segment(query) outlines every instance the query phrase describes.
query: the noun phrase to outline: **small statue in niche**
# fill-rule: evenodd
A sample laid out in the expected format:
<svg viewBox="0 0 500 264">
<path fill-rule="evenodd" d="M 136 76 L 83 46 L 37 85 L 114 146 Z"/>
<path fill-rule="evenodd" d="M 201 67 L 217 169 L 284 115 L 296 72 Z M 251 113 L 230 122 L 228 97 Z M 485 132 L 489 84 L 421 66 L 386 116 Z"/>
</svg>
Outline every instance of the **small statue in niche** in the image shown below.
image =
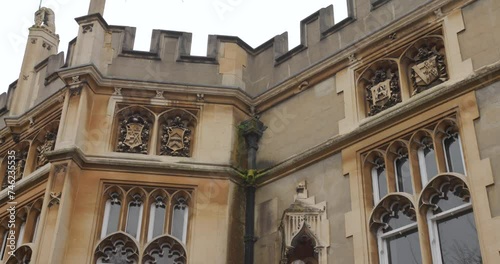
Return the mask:
<svg viewBox="0 0 500 264">
<path fill-rule="evenodd" d="M 413 64 L 410 75 L 412 85 L 414 90 L 412 96 L 425 90 L 438 80 L 442 82 L 446 81 L 448 78 L 445 61 L 445 57 L 436 50 L 436 45 L 430 48 L 426 45 L 422 45 L 418 50 L 417 54 L 413 58 Z"/>
<path fill-rule="evenodd" d="M 176 116 L 172 119 L 167 120 L 167 123 L 162 125 L 162 143 L 160 151 L 160 155 L 176 156 L 185 157 L 190 157 L 191 129 L 188 128 L 189 120 L 185 118 L 181 118 L 180 116 Z"/>
<path fill-rule="evenodd" d="M 401 102 L 401 95 L 398 77 L 398 75 L 390 70 L 380 69 L 376 70 L 374 75 L 371 79 L 369 85 L 366 86 L 366 99 L 368 103 L 369 107 L 368 115 L 372 116 L 400 102 Z"/>
<path fill-rule="evenodd" d="M 119 136 L 117 146 L 117 151 L 120 152 L 136 153 L 147 154 L 148 150 L 148 146 L 150 129 L 150 124 L 147 120 L 137 113 L 135 113 L 120 122 L 119 131 Z"/>
</svg>

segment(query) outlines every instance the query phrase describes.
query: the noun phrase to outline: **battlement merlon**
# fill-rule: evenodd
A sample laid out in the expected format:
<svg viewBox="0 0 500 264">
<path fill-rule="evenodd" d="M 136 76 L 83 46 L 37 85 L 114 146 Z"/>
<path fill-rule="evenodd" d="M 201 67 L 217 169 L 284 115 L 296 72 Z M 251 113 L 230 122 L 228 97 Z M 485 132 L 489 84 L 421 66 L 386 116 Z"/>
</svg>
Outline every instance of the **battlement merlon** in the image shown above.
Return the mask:
<svg viewBox="0 0 500 264">
<path fill-rule="evenodd" d="M 257 47 L 253 48 L 238 37 L 215 35 L 209 35 L 206 56 L 191 56 L 192 33 L 162 30 L 153 30 L 149 51 L 137 51 L 133 49 L 136 29 L 132 27 L 108 25 L 102 16 L 104 0 L 92 0 L 89 15 L 75 19 L 80 25 L 79 35 L 72 53 L 70 66 L 89 64 L 96 65 L 104 75 L 137 79 L 143 78 L 160 82 L 174 82 L 233 87 L 238 87 L 253 96 L 258 95 L 302 72 L 312 66 L 325 60 L 337 56 L 347 57 L 342 51 L 353 48 L 364 38 L 379 31 L 396 20 L 426 6 L 431 5 L 428 0 L 401 0 L 395 1 L 347 0 L 348 17 L 335 24 L 333 5 L 323 8 L 300 21 L 300 44 L 290 49 L 288 45 L 288 36 L 286 32 L 276 36 Z"/>
</svg>

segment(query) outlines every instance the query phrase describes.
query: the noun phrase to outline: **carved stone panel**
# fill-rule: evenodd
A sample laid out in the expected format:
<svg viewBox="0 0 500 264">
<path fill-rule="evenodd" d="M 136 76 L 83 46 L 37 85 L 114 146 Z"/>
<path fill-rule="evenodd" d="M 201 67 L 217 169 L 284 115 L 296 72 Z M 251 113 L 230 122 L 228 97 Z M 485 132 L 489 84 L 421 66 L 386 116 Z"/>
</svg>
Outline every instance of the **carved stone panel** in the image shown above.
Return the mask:
<svg viewBox="0 0 500 264">
<path fill-rule="evenodd" d="M 139 113 L 135 113 L 126 117 L 120 121 L 119 126 L 119 131 L 118 140 L 116 148 L 116 151 L 121 152 L 136 153 L 147 154 L 150 135 L 150 128 L 152 123 L 148 117 Z"/>
<path fill-rule="evenodd" d="M 393 106 L 401 101 L 401 90 L 397 73 L 394 69 L 381 67 L 375 70 L 373 75 L 366 84 L 365 89 L 365 98 L 368 105 L 368 116 L 372 116 L 388 108 Z"/>
<path fill-rule="evenodd" d="M 37 155 L 36 168 L 42 167 L 44 165 L 48 163 L 48 160 L 44 153 L 54 150 L 56 138 L 57 136 L 57 131 L 48 131 L 45 135 L 44 140 L 37 148 Z"/>
<path fill-rule="evenodd" d="M 436 51 L 435 47 L 431 49 L 425 46 L 418 49 L 418 54 L 414 58 L 414 64 L 411 68 L 411 82 L 414 90 L 413 94 L 419 93 L 429 87 L 437 80 L 439 80 L 443 82 L 447 80 L 448 78 L 444 56 L 440 54 Z"/>
<path fill-rule="evenodd" d="M 190 157 L 191 151 L 192 130 L 194 127 L 192 120 L 194 120 L 192 116 L 188 114 L 174 113 L 175 114 L 168 115 L 165 123 L 161 125 L 161 138 L 160 155 L 174 156 L 185 157 Z"/>
<path fill-rule="evenodd" d="M 26 166 L 26 162 L 28 154 L 29 147 L 27 145 L 27 147 L 20 149 L 22 150 L 17 150 L 15 154 L 14 155 L 15 159 L 13 160 L 15 161 L 14 166 L 15 180 L 16 182 L 20 180 L 23 176 L 24 174 L 24 170 Z M 4 179 L 2 185 L 2 189 L 8 186 L 8 180 L 9 172 L 12 170 L 7 169 L 5 172 Z"/>
<path fill-rule="evenodd" d="M 403 57 L 402 63 L 406 65 L 408 73 L 410 85 L 412 90 L 411 94 L 414 95 L 445 81 L 449 78 L 447 70 L 444 47 L 444 42 L 440 36 L 431 36 L 429 37 L 425 37 L 417 41 L 408 48 Z"/>
</svg>

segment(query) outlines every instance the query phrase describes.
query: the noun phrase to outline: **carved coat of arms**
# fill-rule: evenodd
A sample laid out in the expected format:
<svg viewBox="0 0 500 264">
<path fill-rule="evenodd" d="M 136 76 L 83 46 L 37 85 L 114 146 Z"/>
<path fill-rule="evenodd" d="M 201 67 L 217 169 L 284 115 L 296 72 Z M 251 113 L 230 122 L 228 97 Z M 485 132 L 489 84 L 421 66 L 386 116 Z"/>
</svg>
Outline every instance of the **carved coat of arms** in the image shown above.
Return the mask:
<svg viewBox="0 0 500 264">
<path fill-rule="evenodd" d="M 181 118 L 180 116 L 176 116 L 173 120 L 168 120 L 162 127 L 163 134 L 162 135 L 162 144 L 160 152 L 161 155 L 176 156 L 189 157 L 190 154 L 191 131 L 187 125 L 189 121 Z"/>
<path fill-rule="evenodd" d="M 37 168 L 38 168 L 48 163 L 48 159 L 45 155 L 45 153 L 53 150 L 55 146 L 55 142 L 57 134 L 49 131 L 45 136 L 45 141 L 41 145 L 37 147 Z"/>
<path fill-rule="evenodd" d="M 150 123 L 143 117 L 136 113 L 121 121 L 119 131 L 119 137 L 117 147 L 117 151 L 120 152 L 138 153 L 147 154 L 148 149 L 149 135 Z"/>
<path fill-rule="evenodd" d="M 437 52 L 435 48 L 429 49 L 425 46 L 424 46 L 420 48 L 419 47 L 417 55 L 413 58 L 414 64 L 411 68 L 411 79 L 414 90 L 413 94 L 418 93 L 430 87 L 430 85 L 439 79 L 441 81 L 446 81 L 448 78 L 444 56 Z"/>
<path fill-rule="evenodd" d="M 16 151 L 15 156 L 15 163 L 14 172 L 15 180 L 16 182 L 22 178 L 23 176 L 27 158 L 28 154 L 28 149 L 25 149 L 20 151 Z M 6 170 L 2 184 L 2 189 L 7 187 L 8 185 L 8 175 L 12 176 L 9 172 L 12 170 Z"/>
<path fill-rule="evenodd" d="M 397 74 L 390 71 L 382 70 L 376 70 L 374 77 L 370 80 L 370 84 L 366 86 L 366 99 L 368 103 L 369 107 L 368 115 L 371 116 L 400 102 L 401 102 L 401 97 L 398 77 Z"/>
</svg>

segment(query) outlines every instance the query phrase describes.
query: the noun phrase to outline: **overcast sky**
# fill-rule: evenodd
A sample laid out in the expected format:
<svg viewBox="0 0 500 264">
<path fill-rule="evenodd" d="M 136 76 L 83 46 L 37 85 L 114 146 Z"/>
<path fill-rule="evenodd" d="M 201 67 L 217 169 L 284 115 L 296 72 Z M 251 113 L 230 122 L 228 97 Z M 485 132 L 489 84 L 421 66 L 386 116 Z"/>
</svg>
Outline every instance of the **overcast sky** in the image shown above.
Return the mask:
<svg viewBox="0 0 500 264">
<path fill-rule="evenodd" d="M 299 24 L 301 20 L 323 7 L 333 4 L 336 22 L 346 17 L 346 0 L 311 0 L 307 1 L 273 0 L 143 0 L 107 0 L 104 17 L 108 24 L 117 25 L 133 26 L 137 28 L 134 50 L 149 50 L 151 29 L 160 29 L 193 32 L 192 55 L 206 55 L 207 35 L 212 34 L 229 35 L 238 36 L 250 45 L 256 47 L 278 34 L 288 31 L 290 49 L 299 44 Z M 33 25 L 34 12 L 38 9 L 39 0 L 17 0 L 5 5 L 0 17 L 1 49 L 1 58 L 0 93 L 7 91 L 8 85 L 18 78 L 28 34 L 28 28 Z M 89 0 L 44 0 L 42 5 L 50 8 L 55 12 L 56 30 L 60 37 L 59 51 L 66 52 L 68 42 L 76 36 L 78 31 L 78 25 L 73 18 L 86 15 L 88 10 Z"/>
</svg>

